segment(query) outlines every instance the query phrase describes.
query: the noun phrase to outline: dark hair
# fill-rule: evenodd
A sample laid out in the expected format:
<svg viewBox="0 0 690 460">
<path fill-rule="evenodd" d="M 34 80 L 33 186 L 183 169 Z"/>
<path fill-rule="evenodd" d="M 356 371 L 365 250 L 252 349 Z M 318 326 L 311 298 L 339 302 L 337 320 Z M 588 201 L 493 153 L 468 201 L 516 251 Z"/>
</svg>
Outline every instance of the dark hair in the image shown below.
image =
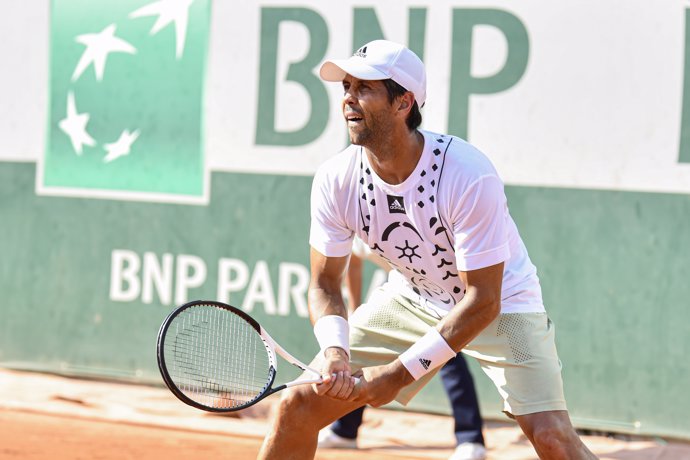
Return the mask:
<svg viewBox="0 0 690 460">
<path fill-rule="evenodd" d="M 388 95 L 389 103 L 393 103 L 396 98 L 404 94 L 409 91 L 391 79 L 387 79 L 382 81 L 386 88 Z M 417 129 L 421 124 L 422 118 L 417 101 L 415 100 L 414 104 L 406 120 L 407 127 L 411 131 Z"/>
</svg>

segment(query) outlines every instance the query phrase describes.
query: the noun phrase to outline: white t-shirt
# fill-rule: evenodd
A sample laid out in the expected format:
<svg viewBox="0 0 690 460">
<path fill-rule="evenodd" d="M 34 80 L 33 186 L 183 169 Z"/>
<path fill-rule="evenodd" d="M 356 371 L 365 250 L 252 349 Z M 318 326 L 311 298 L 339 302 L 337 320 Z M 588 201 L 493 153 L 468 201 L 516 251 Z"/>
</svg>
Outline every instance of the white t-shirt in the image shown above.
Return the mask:
<svg viewBox="0 0 690 460">
<path fill-rule="evenodd" d="M 353 255 L 371 262 L 378 266 L 378 267 L 387 271 L 390 271 L 391 269 L 388 263 L 377 253 L 373 251 L 359 238 L 355 237 L 353 241 L 351 252 Z"/>
<path fill-rule="evenodd" d="M 342 257 L 350 253 L 355 233 L 374 252 L 386 260 L 401 276 L 392 276 L 390 281 L 400 283 L 401 292 L 420 296 L 444 314 L 463 298 L 465 287 L 458 275 L 458 271 L 470 271 L 505 262 L 502 289 L 502 313 L 544 311 L 539 280 L 508 209 L 502 182 L 489 159 L 471 145 L 456 137 L 421 130 L 425 140 L 424 150 L 414 171 L 402 184 L 389 185 L 375 174 L 363 147 L 352 145 L 320 166 L 315 176 L 312 188 L 310 246 L 326 256 Z"/>
</svg>

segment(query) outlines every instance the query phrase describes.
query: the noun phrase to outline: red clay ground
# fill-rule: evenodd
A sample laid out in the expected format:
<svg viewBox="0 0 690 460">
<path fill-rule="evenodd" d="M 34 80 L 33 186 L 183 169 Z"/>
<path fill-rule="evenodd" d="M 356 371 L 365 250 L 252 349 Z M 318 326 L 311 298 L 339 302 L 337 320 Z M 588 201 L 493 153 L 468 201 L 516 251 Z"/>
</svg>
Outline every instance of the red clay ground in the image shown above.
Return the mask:
<svg viewBox="0 0 690 460">
<path fill-rule="evenodd" d="M 0 459 L 40 460 L 49 459 L 89 460 L 192 459 L 200 458 L 215 459 L 255 459 L 260 446 L 260 439 L 184 431 L 148 426 L 142 426 L 74 418 L 36 413 L 7 411 L 0 413 Z M 318 458 L 326 460 L 352 459 L 352 451 L 332 451 L 320 453 Z M 401 460 L 401 456 L 365 451 L 358 453 L 358 457 L 366 459 Z M 415 453 L 410 452 L 412 459 Z"/>
<path fill-rule="evenodd" d="M 216 416 L 187 407 L 162 388 L 80 380 L 48 375 L 0 370 L 0 458 L 30 460 L 94 460 L 226 458 L 236 460 L 255 459 L 267 424 L 266 416 L 272 401 L 242 414 L 242 418 Z M 452 421 L 449 417 L 378 409 L 370 409 L 366 413 L 358 451 L 323 450 L 317 453 L 317 459 L 328 460 L 351 458 L 355 455 L 357 460 L 447 459 L 453 448 Z M 675 460 L 690 459 L 690 445 L 639 439 L 623 440 L 597 436 L 585 436 L 584 442 L 603 459 L 636 460 Z M 516 426 L 509 422 L 487 422 L 485 432 L 491 460 L 536 459 L 534 451 Z"/>
</svg>

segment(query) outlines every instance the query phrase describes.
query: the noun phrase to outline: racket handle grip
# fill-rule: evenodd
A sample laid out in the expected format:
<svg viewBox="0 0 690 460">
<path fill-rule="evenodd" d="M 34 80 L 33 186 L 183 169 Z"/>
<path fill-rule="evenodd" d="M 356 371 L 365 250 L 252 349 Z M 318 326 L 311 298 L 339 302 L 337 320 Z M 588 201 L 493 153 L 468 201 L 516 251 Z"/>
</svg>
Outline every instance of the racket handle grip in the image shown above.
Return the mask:
<svg viewBox="0 0 690 460">
<path fill-rule="evenodd" d="M 360 378 L 356 377 L 351 377 L 353 380 L 355 385 L 358 385 L 360 382 Z M 338 375 L 334 373 L 330 375 L 334 378 Z"/>
</svg>

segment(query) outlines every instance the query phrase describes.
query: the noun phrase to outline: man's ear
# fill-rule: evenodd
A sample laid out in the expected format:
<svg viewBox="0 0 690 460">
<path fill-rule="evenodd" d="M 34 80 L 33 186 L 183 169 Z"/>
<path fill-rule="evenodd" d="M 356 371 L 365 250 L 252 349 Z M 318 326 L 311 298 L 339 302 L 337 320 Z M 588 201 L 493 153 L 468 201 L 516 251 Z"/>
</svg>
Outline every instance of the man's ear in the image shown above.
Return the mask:
<svg viewBox="0 0 690 460">
<path fill-rule="evenodd" d="M 398 110 L 406 112 L 410 112 L 414 104 L 414 94 L 409 91 L 400 96 L 400 97 Z"/>
</svg>

